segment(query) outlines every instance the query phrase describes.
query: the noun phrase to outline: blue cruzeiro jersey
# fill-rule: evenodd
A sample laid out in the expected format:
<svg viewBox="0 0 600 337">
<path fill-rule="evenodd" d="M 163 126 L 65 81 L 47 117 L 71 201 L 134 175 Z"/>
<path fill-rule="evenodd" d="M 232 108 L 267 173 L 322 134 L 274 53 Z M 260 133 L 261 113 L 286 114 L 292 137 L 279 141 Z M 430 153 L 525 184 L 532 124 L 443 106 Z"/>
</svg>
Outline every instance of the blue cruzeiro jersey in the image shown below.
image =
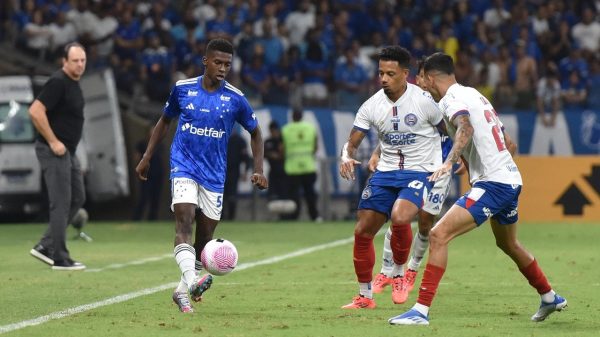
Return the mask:
<svg viewBox="0 0 600 337">
<path fill-rule="evenodd" d="M 164 116 L 171 118 L 179 117 L 178 127 L 172 143 L 170 161 L 171 171 L 170 178 L 185 177 L 193 179 L 206 189 L 213 192 L 222 193 L 226 174 L 226 163 L 228 139 L 236 121 L 244 127 L 248 132 L 252 132 L 258 125 L 255 114 L 241 91 L 223 80 L 220 88 L 213 92 L 208 92 L 201 87 L 202 76 L 178 81 L 172 89 L 164 110 Z"/>
</svg>

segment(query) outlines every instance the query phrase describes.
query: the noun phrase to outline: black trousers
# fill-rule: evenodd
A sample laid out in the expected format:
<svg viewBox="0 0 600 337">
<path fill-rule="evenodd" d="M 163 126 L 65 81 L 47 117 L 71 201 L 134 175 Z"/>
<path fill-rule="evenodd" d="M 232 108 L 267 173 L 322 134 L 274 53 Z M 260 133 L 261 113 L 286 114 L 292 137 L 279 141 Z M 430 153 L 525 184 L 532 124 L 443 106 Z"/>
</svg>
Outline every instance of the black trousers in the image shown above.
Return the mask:
<svg viewBox="0 0 600 337">
<path fill-rule="evenodd" d="M 147 219 L 153 221 L 158 219 L 158 214 L 160 207 L 160 201 L 162 190 L 162 180 L 156 177 L 149 177 L 147 181 L 141 181 L 140 183 L 138 200 L 134 209 L 133 220 L 138 221 L 144 219 L 144 213 L 147 208 L 148 214 Z"/>
<path fill-rule="evenodd" d="M 295 212 L 291 216 L 292 219 L 298 219 L 301 210 L 300 193 L 300 189 L 302 189 L 309 213 L 310 219 L 315 220 L 319 215 L 316 205 L 317 197 L 314 186 L 317 177 L 315 173 L 308 173 L 310 174 L 294 175 L 289 175 L 289 190 L 290 196 L 295 202 L 297 207 Z"/>
<path fill-rule="evenodd" d="M 47 144 L 38 141 L 36 144 L 36 154 L 40 164 L 47 189 L 49 204 L 49 223 L 46 231 L 39 242 L 42 246 L 47 247 L 53 254 L 54 261 L 64 261 L 70 258 L 69 252 L 66 247 L 66 231 L 70 220 L 83 205 L 85 201 L 85 193 L 82 174 L 80 164 L 75 155 L 71 155 L 68 151 L 62 156 L 56 156 Z"/>
</svg>

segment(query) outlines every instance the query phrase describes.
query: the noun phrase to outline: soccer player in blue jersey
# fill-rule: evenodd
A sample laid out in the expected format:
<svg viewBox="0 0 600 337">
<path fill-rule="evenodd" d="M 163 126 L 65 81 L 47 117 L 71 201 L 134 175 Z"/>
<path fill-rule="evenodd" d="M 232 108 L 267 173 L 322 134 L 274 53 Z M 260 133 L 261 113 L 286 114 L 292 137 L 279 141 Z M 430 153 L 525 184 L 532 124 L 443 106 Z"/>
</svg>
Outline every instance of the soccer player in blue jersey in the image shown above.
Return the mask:
<svg viewBox="0 0 600 337">
<path fill-rule="evenodd" d="M 204 76 L 178 81 L 172 89 L 163 114 L 155 126 L 143 157 L 137 166 L 136 171 L 140 179 L 146 180 L 150 161 L 157 144 L 165 137 L 172 121 L 178 118 L 177 129 L 171 146 L 170 163 L 170 172 L 172 200 L 171 209 L 175 212 L 176 230 L 174 246 L 175 259 L 181 271 L 181 280 L 173 295 L 173 300 L 182 312 L 193 312 L 188 296 L 188 292 L 194 301 L 199 301 L 212 282 L 212 277 L 209 273 L 201 277 L 195 271 L 202 268 L 196 257 L 211 239 L 221 216 L 224 185 L 227 165 L 226 160 L 228 140 L 236 121 L 240 124 L 251 134 L 251 147 L 254 164 L 254 171 L 250 181 L 260 189 L 266 189 L 269 185 L 263 173 L 263 142 L 260 128 L 251 107 L 241 91 L 224 80 L 231 68 L 233 56 L 233 45 L 225 39 L 214 39 L 208 43 L 203 61 L 205 68 Z M 193 221 L 196 222 L 195 244 L 192 246 Z"/>
</svg>

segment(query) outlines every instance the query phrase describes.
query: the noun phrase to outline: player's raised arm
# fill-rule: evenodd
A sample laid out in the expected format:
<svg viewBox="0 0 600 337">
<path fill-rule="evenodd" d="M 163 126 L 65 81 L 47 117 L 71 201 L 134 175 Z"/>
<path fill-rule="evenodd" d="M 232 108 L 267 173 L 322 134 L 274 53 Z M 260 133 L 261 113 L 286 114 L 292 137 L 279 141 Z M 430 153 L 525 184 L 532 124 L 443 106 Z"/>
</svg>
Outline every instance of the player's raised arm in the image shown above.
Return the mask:
<svg viewBox="0 0 600 337">
<path fill-rule="evenodd" d="M 353 128 L 351 131 L 348 142 L 344 144 L 341 153 L 340 175 L 345 179 L 350 180 L 355 180 L 354 170 L 354 166 L 361 163 L 354 158 L 355 154 L 358 147 L 366 135 L 363 131 Z"/>
<path fill-rule="evenodd" d="M 446 174 L 449 174 L 452 168 L 453 164 L 458 162 L 461 157 L 464 148 L 468 145 L 472 138 L 474 131 L 468 114 L 460 114 L 454 118 L 453 122 L 457 129 L 452 148 L 445 161 L 440 168 L 433 173 L 429 179 L 433 181 Z"/>
<path fill-rule="evenodd" d="M 251 141 L 250 143 L 253 157 L 254 167 L 254 172 L 251 177 L 251 181 L 253 185 L 257 186 L 261 190 L 268 188 L 268 182 L 266 178 L 263 173 L 264 147 L 261 130 L 258 124 L 255 129 L 251 133 Z"/>
<path fill-rule="evenodd" d="M 154 153 L 156 146 L 163 140 L 167 133 L 172 119 L 169 118 L 164 115 L 158 120 L 153 130 L 147 146 L 146 150 L 137 166 L 135 170 L 138 175 L 139 179 L 143 180 L 147 180 L 147 174 L 150 167 L 150 160 Z"/>
</svg>

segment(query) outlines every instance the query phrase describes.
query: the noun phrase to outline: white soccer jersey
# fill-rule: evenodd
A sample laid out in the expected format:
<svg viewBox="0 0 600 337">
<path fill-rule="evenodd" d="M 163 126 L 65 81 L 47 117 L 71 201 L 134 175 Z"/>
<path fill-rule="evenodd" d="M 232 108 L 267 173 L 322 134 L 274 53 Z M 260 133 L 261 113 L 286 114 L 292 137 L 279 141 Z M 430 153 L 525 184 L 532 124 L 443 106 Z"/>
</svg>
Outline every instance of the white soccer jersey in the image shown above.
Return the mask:
<svg viewBox="0 0 600 337">
<path fill-rule="evenodd" d="M 446 118 L 451 121 L 460 114 L 468 114 L 474 130 L 471 144 L 465 148 L 463 154 L 468 162 L 471 185 L 479 181 L 490 181 L 508 184 L 515 184 L 522 185 L 522 178 L 514 161 L 506 147 L 502 130 L 503 126 L 490 102 L 480 93 L 476 89 L 458 84 L 453 84 L 447 91 L 445 96 L 440 100 L 439 105 Z"/>
<path fill-rule="evenodd" d="M 442 114 L 438 107 L 428 94 L 415 85 L 408 83 L 406 91 L 396 102 L 392 102 L 387 96 L 382 89 L 369 98 L 359 109 L 354 122 L 354 127 L 366 133 L 372 126 L 377 130 L 381 151 L 381 155 L 377 167 L 378 171 L 407 170 L 425 172 L 432 172 L 441 165 L 441 139 L 435 126 L 441 122 Z"/>
</svg>

